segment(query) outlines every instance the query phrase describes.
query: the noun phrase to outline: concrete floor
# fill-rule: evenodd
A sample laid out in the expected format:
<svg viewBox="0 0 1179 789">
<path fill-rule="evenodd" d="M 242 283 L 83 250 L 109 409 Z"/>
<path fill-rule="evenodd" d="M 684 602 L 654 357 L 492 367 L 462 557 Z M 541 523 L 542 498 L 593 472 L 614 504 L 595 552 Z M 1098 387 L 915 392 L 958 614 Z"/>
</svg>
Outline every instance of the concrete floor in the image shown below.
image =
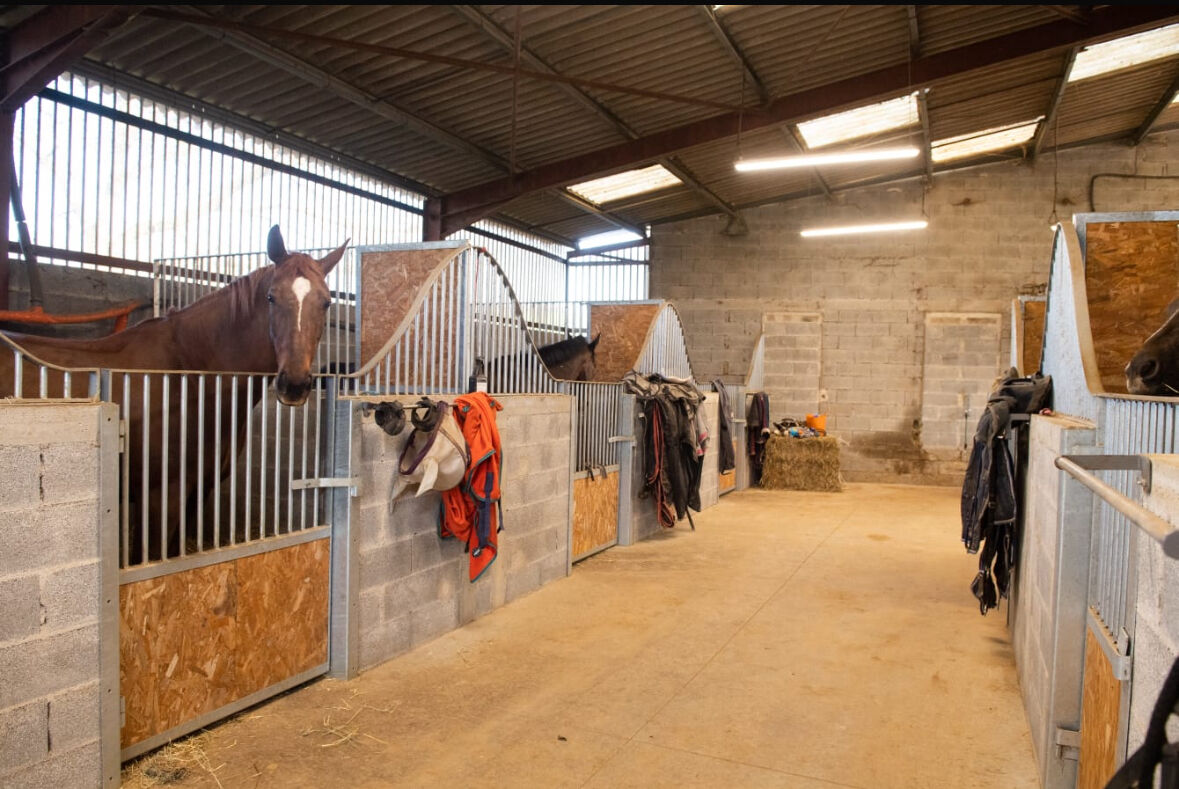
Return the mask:
<svg viewBox="0 0 1179 789">
<path fill-rule="evenodd" d="M 697 532 L 682 527 L 633 547 L 612 549 L 575 566 L 573 575 L 351 681 L 322 680 L 247 712 L 173 753 L 128 766 L 125 786 L 148 785 L 147 773 L 178 786 L 311 787 L 463 786 L 514 787 L 863 787 L 1036 787 L 1038 782 L 1003 609 L 981 618 L 968 587 L 978 565 L 959 543 L 958 489 L 854 484 L 841 494 L 752 491 L 731 494 L 697 517 Z"/>
</svg>

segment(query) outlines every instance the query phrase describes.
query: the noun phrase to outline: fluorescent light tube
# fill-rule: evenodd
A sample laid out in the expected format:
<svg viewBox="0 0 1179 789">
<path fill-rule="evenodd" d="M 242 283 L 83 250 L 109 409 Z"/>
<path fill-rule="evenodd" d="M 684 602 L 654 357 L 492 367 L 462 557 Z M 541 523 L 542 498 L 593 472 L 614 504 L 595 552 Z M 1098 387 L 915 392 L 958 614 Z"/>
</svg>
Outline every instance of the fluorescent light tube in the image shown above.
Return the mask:
<svg viewBox="0 0 1179 789">
<path fill-rule="evenodd" d="M 801 237 L 809 238 L 851 234 L 878 232 L 885 232 L 924 229 L 928 224 L 927 220 L 909 221 L 853 226 L 814 228 L 801 231 Z"/>
<path fill-rule="evenodd" d="M 814 167 L 836 164 L 847 164 L 915 158 L 921 152 L 915 147 L 814 154 L 806 154 L 787 157 L 738 161 L 735 165 L 736 171 L 745 172 L 787 168 Z"/>
</svg>

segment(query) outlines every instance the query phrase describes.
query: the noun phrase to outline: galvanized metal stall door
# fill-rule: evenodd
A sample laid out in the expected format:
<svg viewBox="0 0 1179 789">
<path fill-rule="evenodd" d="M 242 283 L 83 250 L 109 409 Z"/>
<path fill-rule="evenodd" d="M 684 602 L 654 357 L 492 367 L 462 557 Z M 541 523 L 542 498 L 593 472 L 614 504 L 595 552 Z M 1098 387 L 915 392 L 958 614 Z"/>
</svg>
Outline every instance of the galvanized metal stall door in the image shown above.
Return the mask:
<svg viewBox="0 0 1179 789">
<path fill-rule="evenodd" d="M 120 407 L 125 434 L 122 455 L 120 641 L 123 759 L 132 757 L 327 671 L 330 573 L 329 505 L 331 430 L 334 396 L 320 380 L 304 406 L 284 407 L 268 393 L 272 376 L 118 372 L 111 374 L 109 395 Z"/>
<path fill-rule="evenodd" d="M 633 399 L 623 393 L 621 385 L 613 383 L 571 382 L 567 385 L 577 401 L 577 435 L 576 464 L 573 482 L 573 518 L 571 544 L 572 561 L 579 561 L 619 543 L 619 527 L 622 516 L 623 490 L 622 480 L 629 479 L 629 465 L 623 470 L 623 460 L 630 458 L 629 442 L 633 441 L 628 405 Z"/>
<path fill-rule="evenodd" d="M 118 404 L 125 433 L 121 457 L 120 548 L 120 648 L 123 758 L 129 758 L 328 671 L 331 568 L 331 504 L 340 480 L 334 465 L 335 386 L 321 377 L 304 406 L 286 407 L 273 394 L 273 375 L 254 374 L 114 371 L 106 374 L 103 395 Z M 226 282 L 267 263 L 261 254 L 156 261 L 156 313 L 186 306 Z M 349 257 L 328 278 L 333 303 L 314 367 L 321 370 L 346 369 L 353 361 L 356 300 L 350 284 L 355 281 L 355 261 Z"/>
</svg>

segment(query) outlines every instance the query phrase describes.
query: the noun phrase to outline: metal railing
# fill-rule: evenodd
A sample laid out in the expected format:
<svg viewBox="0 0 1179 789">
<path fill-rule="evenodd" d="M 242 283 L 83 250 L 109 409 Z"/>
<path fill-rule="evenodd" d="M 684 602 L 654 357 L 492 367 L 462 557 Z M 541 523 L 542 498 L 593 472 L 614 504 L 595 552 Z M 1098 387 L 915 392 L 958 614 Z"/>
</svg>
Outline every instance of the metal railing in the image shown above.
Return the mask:
<svg viewBox="0 0 1179 789">
<path fill-rule="evenodd" d="M 68 368 L 52 364 L 33 356 L 4 334 L 0 334 L 0 398 L 10 398 L 18 400 L 100 399 L 100 371 L 96 368 Z"/>
</svg>

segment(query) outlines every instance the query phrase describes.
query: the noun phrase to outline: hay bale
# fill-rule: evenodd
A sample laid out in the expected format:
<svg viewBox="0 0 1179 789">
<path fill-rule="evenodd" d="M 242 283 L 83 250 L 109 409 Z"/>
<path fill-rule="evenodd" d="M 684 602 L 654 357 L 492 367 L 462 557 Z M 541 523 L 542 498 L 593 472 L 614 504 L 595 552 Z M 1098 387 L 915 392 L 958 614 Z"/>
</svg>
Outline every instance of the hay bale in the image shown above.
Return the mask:
<svg viewBox="0 0 1179 789">
<path fill-rule="evenodd" d="M 838 440 L 831 436 L 800 438 L 772 435 L 766 443 L 761 487 L 771 489 L 840 492 L 843 488 L 839 465 L 839 451 Z"/>
</svg>

